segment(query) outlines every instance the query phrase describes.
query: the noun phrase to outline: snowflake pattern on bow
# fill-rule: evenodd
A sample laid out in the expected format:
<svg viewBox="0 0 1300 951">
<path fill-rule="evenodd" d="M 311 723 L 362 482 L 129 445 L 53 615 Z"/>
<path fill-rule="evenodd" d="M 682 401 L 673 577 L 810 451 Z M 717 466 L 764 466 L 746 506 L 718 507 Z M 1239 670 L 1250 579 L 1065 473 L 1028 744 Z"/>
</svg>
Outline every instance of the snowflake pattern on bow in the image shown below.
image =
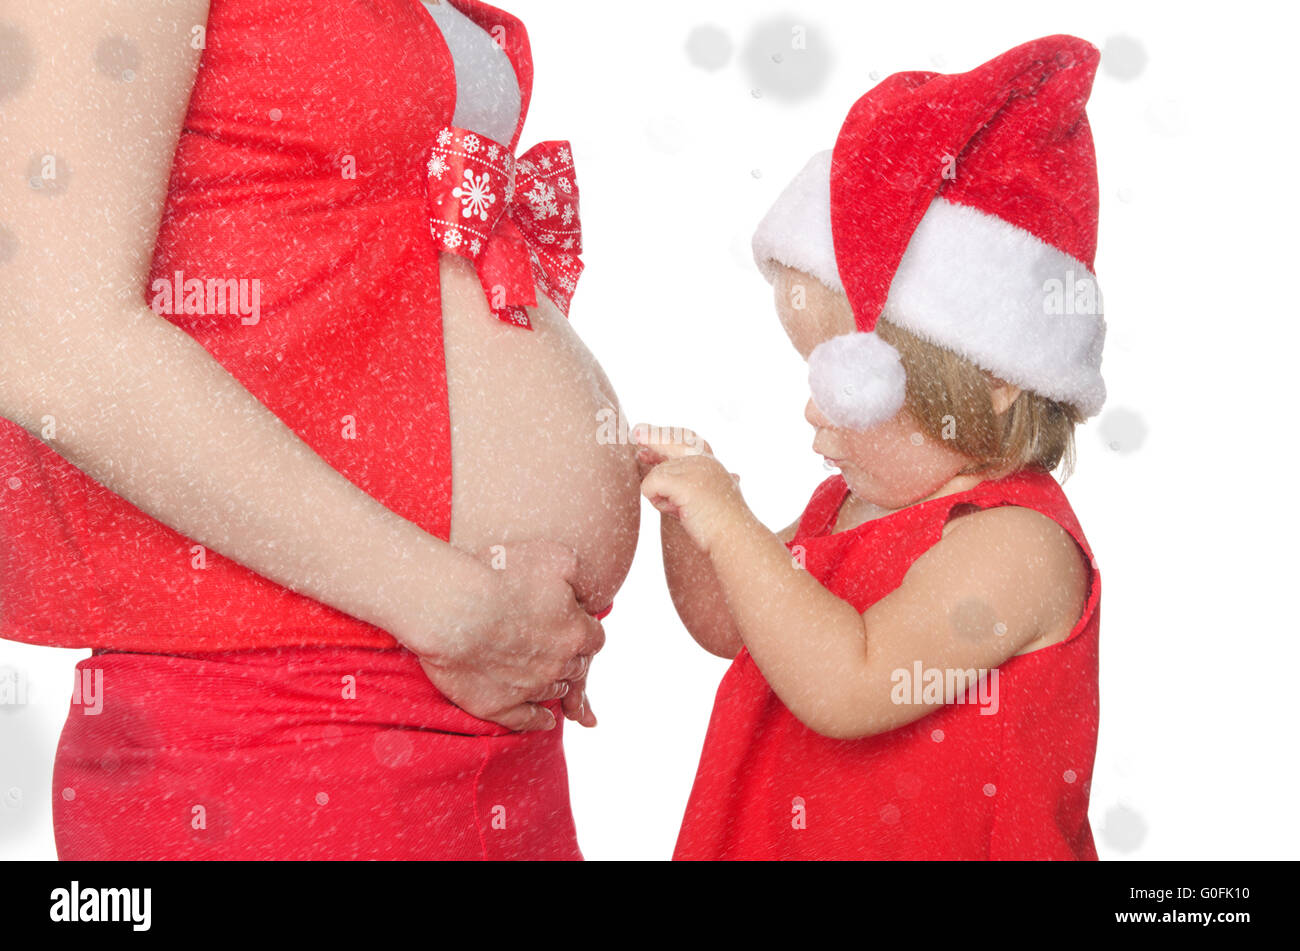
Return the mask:
<svg viewBox="0 0 1300 951">
<path fill-rule="evenodd" d="M 516 161 L 507 146 L 467 130 L 449 126 L 438 131 L 428 160 L 426 184 L 431 236 L 438 251 L 464 256 L 474 261 L 489 301 L 506 300 L 493 311 L 500 320 L 530 329 L 525 307 L 535 305 L 537 289 L 547 294 L 565 316 L 582 269 L 578 188 L 570 149 L 567 142 L 546 142 L 535 146 Z M 531 272 L 531 285 L 522 278 Z"/>
<path fill-rule="evenodd" d="M 489 211 L 496 202 L 496 196 L 490 189 L 490 173 L 485 172 L 477 177 L 471 169 L 465 169 L 464 178 L 468 187 L 458 186 L 452 190 L 452 195 L 460 199 L 463 207 L 462 215 L 466 218 L 477 217 L 486 222 L 489 216 Z"/>
</svg>

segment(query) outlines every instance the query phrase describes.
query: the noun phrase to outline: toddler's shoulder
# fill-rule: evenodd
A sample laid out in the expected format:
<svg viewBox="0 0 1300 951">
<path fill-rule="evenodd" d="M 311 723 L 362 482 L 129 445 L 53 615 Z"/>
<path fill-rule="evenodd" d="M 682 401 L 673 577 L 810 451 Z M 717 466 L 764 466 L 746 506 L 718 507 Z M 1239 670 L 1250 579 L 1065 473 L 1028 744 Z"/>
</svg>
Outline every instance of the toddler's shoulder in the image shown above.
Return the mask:
<svg viewBox="0 0 1300 951">
<path fill-rule="evenodd" d="M 1018 600 L 1039 605 L 1039 628 L 1044 634 L 1037 648 L 1067 637 L 1086 607 L 1090 576 L 1090 558 L 1067 529 L 1048 514 L 1025 506 L 1008 503 L 985 508 L 967 504 L 956 506 L 943 530 L 942 546 L 960 550 L 951 552 L 969 563 L 974 574 L 990 570 L 1002 575 L 996 584 L 1008 586 Z"/>
</svg>

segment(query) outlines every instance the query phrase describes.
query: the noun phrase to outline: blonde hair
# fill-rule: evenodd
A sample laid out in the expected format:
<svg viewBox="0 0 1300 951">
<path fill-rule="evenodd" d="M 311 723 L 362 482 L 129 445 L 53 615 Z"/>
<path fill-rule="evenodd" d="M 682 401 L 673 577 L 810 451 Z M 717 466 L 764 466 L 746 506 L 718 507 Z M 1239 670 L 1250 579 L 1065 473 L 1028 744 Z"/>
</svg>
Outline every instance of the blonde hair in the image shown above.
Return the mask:
<svg viewBox="0 0 1300 951">
<path fill-rule="evenodd" d="M 1024 389 L 1001 417 L 993 409 L 991 387 L 998 378 L 966 359 L 882 319 L 877 322 L 876 333 L 899 352 L 907 377 L 905 406 L 927 437 L 949 443 L 959 452 L 975 460 L 961 474 L 984 474 L 992 480 L 1029 467 L 1050 471 L 1062 465 L 1062 482 L 1073 472 L 1075 461 L 1074 427 L 1086 419 L 1075 408 Z"/>
</svg>

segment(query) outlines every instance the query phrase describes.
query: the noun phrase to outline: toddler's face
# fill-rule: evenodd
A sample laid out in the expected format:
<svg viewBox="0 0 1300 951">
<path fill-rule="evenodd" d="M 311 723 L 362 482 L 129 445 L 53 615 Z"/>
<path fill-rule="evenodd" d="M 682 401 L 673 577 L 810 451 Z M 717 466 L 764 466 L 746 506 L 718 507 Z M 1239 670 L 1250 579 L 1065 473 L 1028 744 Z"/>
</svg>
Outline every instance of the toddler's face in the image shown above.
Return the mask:
<svg viewBox="0 0 1300 951">
<path fill-rule="evenodd" d="M 864 432 L 834 427 L 809 399 L 805 409 L 805 416 L 816 431 L 812 448 L 841 471 L 853 495 L 884 508 L 897 509 L 928 497 L 948 482 L 972 460 L 946 444 L 923 435 L 913 416 L 904 408 L 892 418 Z M 805 359 L 819 344 L 835 336 L 853 332 L 856 326 L 847 298 L 806 273 L 780 265 L 773 280 L 775 302 L 781 323 L 793 345 Z"/>
</svg>

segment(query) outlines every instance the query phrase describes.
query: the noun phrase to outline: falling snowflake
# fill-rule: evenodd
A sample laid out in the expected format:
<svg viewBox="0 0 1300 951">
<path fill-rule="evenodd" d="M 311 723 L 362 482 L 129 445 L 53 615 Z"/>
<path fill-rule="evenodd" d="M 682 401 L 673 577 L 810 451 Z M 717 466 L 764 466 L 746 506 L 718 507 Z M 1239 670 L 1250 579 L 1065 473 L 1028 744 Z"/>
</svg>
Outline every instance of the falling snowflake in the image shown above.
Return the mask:
<svg viewBox="0 0 1300 951">
<path fill-rule="evenodd" d="M 517 163 L 518 170 L 526 175 L 530 175 L 533 174 L 536 168 L 535 164 L 530 160 L 522 160 Z"/>
<path fill-rule="evenodd" d="M 470 155 L 476 154 L 482 147 L 481 140 L 475 135 L 472 134 L 464 136 L 461 143 L 463 149 Z"/>
<path fill-rule="evenodd" d="M 500 150 L 498 146 L 493 144 L 488 147 L 487 153 L 490 160 L 495 161 L 499 158 Z"/>
<path fill-rule="evenodd" d="M 540 241 L 545 244 L 553 244 L 556 240 L 556 236 L 550 233 L 546 233 L 539 236 Z"/>
<path fill-rule="evenodd" d="M 568 238 L 561 245 L 564 249 L 569 250 L 573 249 L 575 244 L 574 239 Z"/>
<path fill-rule="evenodd" d="M 478 216 L 484 223 L 489 219 L 488 211 L 496 202 L 496 196 L 489 187 L 490 177 L 486 172 L 479 176 L 475 176 L 472 170 L 465 170 L 464 177 L 468 187 L 458 186 L 452 190 L 452 195 L 460 199 L 463 207 L 463 217 L 468 218 Z"/>
<path fill-rule="evenodd" d="M 452 140 L 453 136 L 449 129 L 443 129 L 438 134 L 437 139 L 438 145 L 446 147 Z"/>
<path fill-rule="evenodd" d="M 561 191 L 567 194 L 571 193 L 573 187 L 571 181 L 566 177 L 557 178 L 557 185 Z"/>
<path fill-rule="evenodd" d="M 572 157 L 570 152 L 567 148 L 561 147 L 558 151 L 558 155 L 563 163 L 568 164 L 572 163 Z"/>
<path fill-rule="evenodd" d="M 539 163 L 544 170 L 550 170 L 554 163 L 549 156 L 542 156 Z"/>
<path fill-rule="evenodd" d="M 563 265 L 568 266 L 573 263 L 573 256 L 566 254 L 562 254 L 559 259 Z"/>
<path fill-rule="evenodd" d="M 477 257 L 482 248 L 482 243 L 477 237 L 471 241 L 469 246 L 472 254 Z"/>
<path fill-rule="evenodd" d="M 449 167 L 441 155 L 435 154 L 428 164 L 428 172 L 431 177 L 440 178 L 445 174 Z"/>
<path fill-rule="evenodd" d="M 442 236 L 443 243 L 450 249 L 458 248 L 462 243 L 463 239 L 459 231 L 453 228 L 449 228 Z"/>
<path fill-rule="evenodd" d="M 572 224 L 575 216 L 575 212 L 573 207 L 567 204 L 563 211 L 562 218 L 563 224 L 566 226 Z"/>
<path fill-rule="evenodd" d="M 571 293 L 576 290 L 576 282 L 569 276 L 566 275 L 561 277 L 559 282 L 562 289 Z"/>
<path fill-rule="evenodd" d="M 534 217 L 539 220 L 556 216 L 559 212 L 555 190 L 541 181 L 536 181 L 531 191 L 525 195 L 531 206 Z"/>
</svg>

